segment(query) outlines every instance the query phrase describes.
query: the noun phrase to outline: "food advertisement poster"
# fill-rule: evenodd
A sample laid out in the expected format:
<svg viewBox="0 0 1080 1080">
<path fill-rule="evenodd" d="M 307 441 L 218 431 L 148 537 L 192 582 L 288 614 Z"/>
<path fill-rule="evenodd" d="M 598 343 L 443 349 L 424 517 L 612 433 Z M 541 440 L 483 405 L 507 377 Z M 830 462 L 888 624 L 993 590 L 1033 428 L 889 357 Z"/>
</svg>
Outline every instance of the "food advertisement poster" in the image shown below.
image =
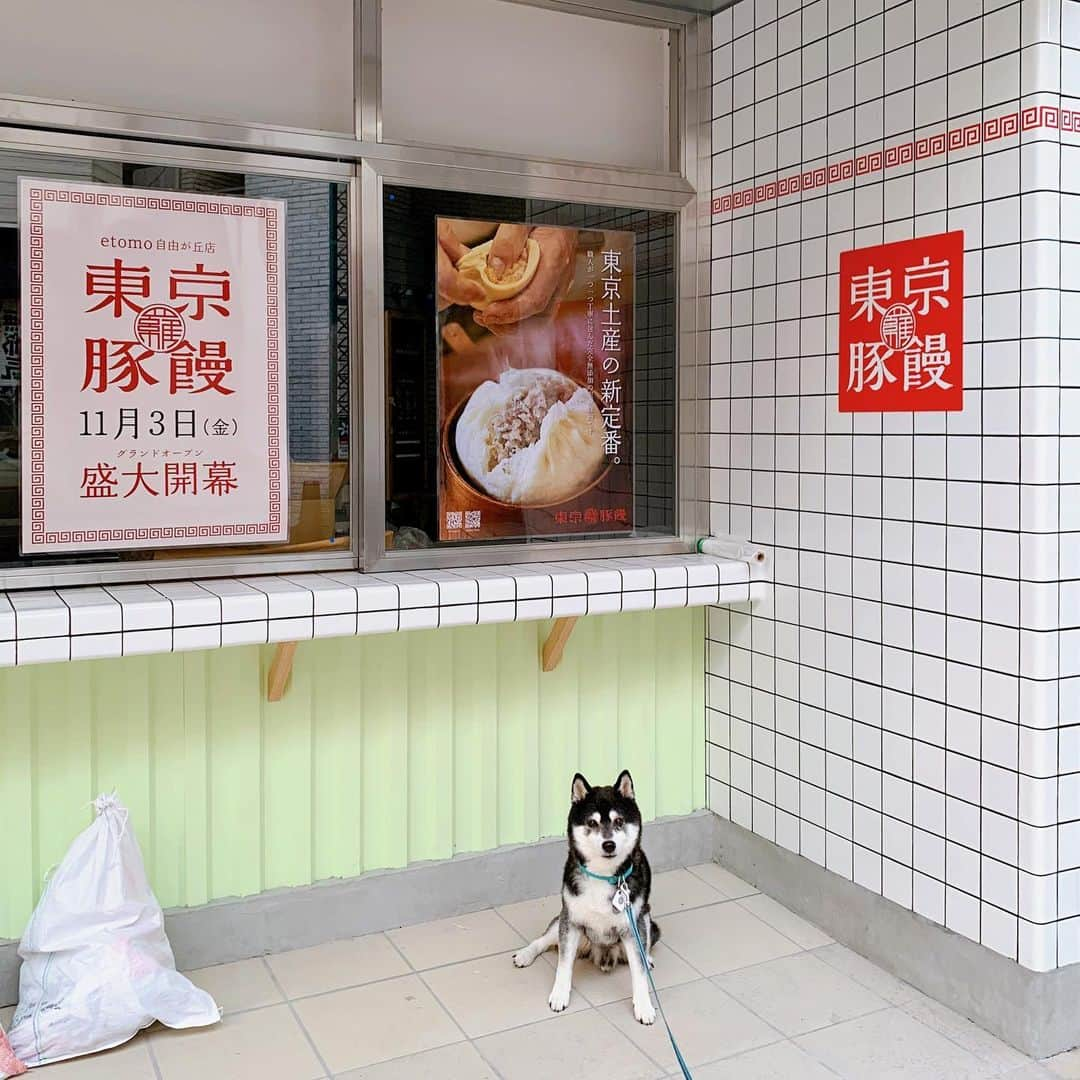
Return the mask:
<svg viewBox="0 0 1080 1080">
<path fill-rule="evenodd" d="M 439 537 L 445 542 L 624 533 L 633 529 L 632 439 L 633 435 L 634 232 L 522 225 L 518 223 L 439 218 L 437 228 L 440 454 L 439 463 Z"/>
<path fill-rule="evenodd" d="M 286 539 L 288 529 L 287 440 L 285 416 L 284 202 L 21 178 L 19 182 L 22 327 L 22 551 L 27 552 L 263 543 Z"/>
</svg>

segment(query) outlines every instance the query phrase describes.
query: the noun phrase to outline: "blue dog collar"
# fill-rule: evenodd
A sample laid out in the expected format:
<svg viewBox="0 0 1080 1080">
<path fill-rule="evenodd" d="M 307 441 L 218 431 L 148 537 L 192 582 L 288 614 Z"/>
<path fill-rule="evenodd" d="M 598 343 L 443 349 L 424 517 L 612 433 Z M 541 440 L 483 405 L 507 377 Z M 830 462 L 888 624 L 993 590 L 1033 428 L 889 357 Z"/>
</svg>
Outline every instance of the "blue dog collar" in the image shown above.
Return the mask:
<svg viewBox="0 0 1080 1080">
<path fill-rule="evenodd" d="M 582 873 L 593 879 L 603 881 L 611 885 L 616 886 L 620 885 L 626 881 L 632 873 L 633 867 L 632 862 L 621 875 L 608 876 L 597 874 L 589 870 L 583 863 L 579 863 L 579 868 Z"/>
</svg>

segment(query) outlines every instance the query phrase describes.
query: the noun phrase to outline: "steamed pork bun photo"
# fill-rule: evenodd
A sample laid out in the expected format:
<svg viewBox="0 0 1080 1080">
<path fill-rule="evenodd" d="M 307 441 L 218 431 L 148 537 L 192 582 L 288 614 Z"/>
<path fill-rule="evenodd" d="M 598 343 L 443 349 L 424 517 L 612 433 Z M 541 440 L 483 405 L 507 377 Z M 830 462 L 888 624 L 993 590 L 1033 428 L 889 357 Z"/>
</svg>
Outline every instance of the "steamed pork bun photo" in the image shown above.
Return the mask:
<svg viewBox="0 0 1080 1080">
<path fill-rule="evenodd" d="M 592 393 L 552 368 L 506 369 L 497 381 L 485 381 L 472 393 L 456 424 L 455 446 L 460 463 L 477 489 L 502 502 L 528 506 L 548 505 L 566 501 L 580 493 L 597 478 L 605 462 L 603 420 Z"/>
<path fill-rule="evenodd" d="M 467 251 L 457 262 L 457 268 L 463 277 L 478 284 L 484 293 L 484 299 L 472 301 L 472 306 L 481 311 L 495 301 L 507 299 L 517 295 L 527 287 L 535 276 L 540 260 L 540 247 L 534 239 L 527 238 L 523 249 L 516 262 L 501 272 L 496 271 L 488 265 L 488 258 L 494 241 L 490 240 Z"/>
</svg>

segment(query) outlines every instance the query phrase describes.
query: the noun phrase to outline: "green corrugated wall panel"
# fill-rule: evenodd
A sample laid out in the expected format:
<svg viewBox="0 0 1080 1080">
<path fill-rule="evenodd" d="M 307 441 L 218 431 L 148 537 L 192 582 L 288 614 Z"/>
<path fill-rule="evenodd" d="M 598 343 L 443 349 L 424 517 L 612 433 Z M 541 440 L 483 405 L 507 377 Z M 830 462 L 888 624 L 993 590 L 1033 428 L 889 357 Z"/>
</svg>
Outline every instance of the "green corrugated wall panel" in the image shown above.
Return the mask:
<svg viewBox="0 0 1080 1080">
<path fill-rule="evenodd" d="M 547 626 L 539 628 L 527 623 L 505 624 L 499 628 L 494 663 L 494 677 L 498 723 L 498 845 L 519 842 L 541 835 L 539 820 L 539 737 L 538 704 L 540 676 L 538 650 Z"/>
<path fill-rule="evenodd" d="M 485 626 L 454 636 L 454 674 L 452 696 L 448 701 L 453 713 L 454 766 L 453 771 L 454 838 L 457 851 L 481 851 L 498 846 L 498 813 L 500 780 L 498 766 L 499 731 L 497 694 L 487 685 L 492 676 L 501 627 Z"/>
<path fill-rule="evenodd" d="M 704 805 L 703 612 L 677 610 L 582 618 L 555 673 L 541 674 L 538 653 L 551 624 L 534 622 L 301 643 L 287 697 L 271 706 L 263 691 L 272 648 L 249 648 L 0 670 L 0 804 L 5 808 L 4 872 L 0 877 L 0 937 L 19 937 L 46 875 L 90 817 L 95 794 L 116 788 L 130 809 L 157 895 L 165 906 L 183 906 L 525 841 L 563 833 L 570 777 L 580 768 L 593 783 L 610 783 L 622 766 L 632 769 L 647 817 L 684 813 Z"/>
</svg>

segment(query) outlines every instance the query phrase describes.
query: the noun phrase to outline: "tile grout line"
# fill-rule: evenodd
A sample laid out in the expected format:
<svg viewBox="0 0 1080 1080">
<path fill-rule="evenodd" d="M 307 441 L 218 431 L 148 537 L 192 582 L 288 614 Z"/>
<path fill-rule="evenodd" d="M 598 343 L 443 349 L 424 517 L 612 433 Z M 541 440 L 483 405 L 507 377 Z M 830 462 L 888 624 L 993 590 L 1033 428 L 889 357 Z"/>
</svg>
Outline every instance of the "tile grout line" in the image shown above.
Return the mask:
<svg viewBox="0 0 1080 1080">
<path fill-rule="evenodd" d="M 489 1058 L 484 1054 L 482 1049 L 478 1044 L 480 1040 L 469 1039 L 468 1043 L 475 1051 L 481 1059 L 498 1080 L 506 1080 L 503 1074 Z"/>
<path fill-rule="evenodd" d="M 834 945 L 838 945 L 843 949 L 855 956 L 869 963 L 903 986 L 918 993 L 923 993 L 911 984 L 890 972 L 880 965 L 861 956 L 842 942 L 835 941 L 829 945 L 824 945 L 808 951 L 816 955 L 823 953 Z M 846 975 L 865 989 L 873 993 L 878 993 L 865 982 L 834 964 L 825 955 L 820 955 L 819 959 L 828 964 L 833 970 Z M 898 1001 L 892 1003 L 899 1005 Z"/>
<path fill-rule="evenodd" d="M 410 972 L 416 974 L 420 973 L 411 962 L 405 953 L 390 935 L 391 931 L 384 931 L 380 933 L 389 943 L 392 948 L 406 965 Z"/>
<path fill-rule="evenodd" d="M 522 934 L 503 914 L 498 905 L 489 909 L 495 913 L 499 918 L 510 930 L 521 938 L 526 946 L 531 943 L 527 936 Z M 520 901 L 514 903 L 525 903 L 538 902 L 549 898 L 546 897 L 540 897 L 533 900 Z M 552 897 L 553 902 L 557 900 L 561 903 L 561 899 L 557 897 Z M 512 904 L 508 905 L 500 905 L 503 907 L 515 906 Z"/>
<path fill-rule="evenodd" d="M 822 930 L 786 907 L 765 894 L 759 894 L 759 896 L 763 896 L 775 903 L 795 918 L 805 923 L 813 929 L 830 939 L 816 946 L 805 946 L 792 936 L 746 906 L 744 901 L 753 897 L 744 897 L 736 902 L 742 909 L 783 937 L 787 939 L 804 951 L 808 951 L 812 948 L 824 947 L 836 941 Z"/>
<path fill-rule="evenodd" d="M 149 1057 L 156 1080 L 164 1080 L 162 1071 L 153 1048 L 153 1041 L 150 1036 L 149 1029 L 146 1029 L 145 1040 Z"/>
<path fill-rule="evenodd" d="M 284 990 L 267 959 L 261 956 L 264 966 L 267 970 L 272 981 L 284 998 L 286 1006 L 300 1029 L 303 1036 L 315 1055 L 318 1062 L 324 1071 L 324 1077 L 333 1077 L 334 1075 L 313 1037 L 304 1024 L 293 1003 L 285 994 Z"/>
<path fill-rule="evenodd" d="M 899 1001 L 892 1001 L 879 993 L 853 975 L 832 964 L 823 956 L 818 956 L 822 961 L 830 966 L 833 970 L 855 982 L 869 992 L 878 994 L 886 1003 L 886 1008 L 893 1008 L 897 1009 L 929 1030 L 934 1032 L 980 1062 L 985 1064 L 984 1060 L 969 1047 L 965 1045 L 951 1032 L 932 1025 L 914 1014 L 911 1010 L 911 1006 L 918 1003 L 918 999 L 909 997 Z M 873 964 L 903 986 L 913 989 L 921 997 L 954 1013 L 961 1020 L 974 1025 L 978 1031 L 996 1040 L 1009 1049 L 1014 1049 L 1006 1043 L 959 1013 L 928 995 L 923 994 L 918 988 L 887 971 L 879 965 Z M 1024 1068 L 1031 1064 L 1038 1064 L 1038 1059 L 1028 1057 L 1027 1061 L 1022 1065 L 1015 1067 L 1019 1069 Z M 825 945 L 807 951 L 815 954 L 830 947 Z M 866 1016 L 885 1011 L 880 1009 L 861 1015 Z M 804 1034 L 811 1034 L 826 1028 L 820 1028 L 813 1031 L 800 1034 L 799 1038 Z M 998 1070 L 997 1075 L 1008 1075 L 1008 1073 Z M 831 944 L 840 944 L 844 949 L 848 948 L 839 942 L 834 942 Z M 873 960 L 867 962 L 874 964 Z M 860 1016 L 852 1019 L 860 1019 Z M 855 952 L 856 956 L 861 955 Z"/>
<path fill-rule="evenodd" d="M 462 1041 L 468 1043 L 472 1042 L 471 1038 L 454 1016 L 438 994 L 423 976 L 422 972 L 416 970 L 404 952 L 390 936 L 389 933 L 384 933 L 392 948 L 398 953 L 417 979 L 421 982 L 436 1003 L 439 1008 L 462 1037 Z"/>
<path fill-rule="evenodd" d="M 916 1002 L 910 1001 L 896 1005 L 907 1015 L 981 1061 L 983 1060 L 976 1052 L 961 1042 L 955 1036 L 960 1034 L 944 1030 L 931 1024 L 912 1013 L 909 1007 Z M 966 1017 L 947 1006 L 926 995 L 929 1001 L 944 1008 L 953 1013 L 964 1022 L 972 1024 L 982 1035 L 987 1035 L 1010 1050 L 1016 1049 L 1003 1040 L 982 1028 Z M 1017 1069 L 1024 1068 L 1032 1064 L 1038 1064 L 1038 1059 L 1025 1055 L 1026 1059 L 1025 1063 L 1016 1067 Z M 1007 1075 L 1006 1071 L 1000 1070 L 1001 1075 Z M 1016 1050 L 1018 1054 L 1023 1052 Z"/>
<path fill-rule="evenodd" d="M 655 1057 L 647 1050 L 639 1046 L 625 1033 L 619 1027 L 606 1013 L 605 1008 L 595 1008 L 602 1020 L 606 1024 L 621 1037 L 625 1038 L 633 1048 L 643 1055 L 645 1059 L 660 1069 L 665 1077 L 669 1075 L 664 1064 Z"/>
<path fill-rule="evenodd" d="M 525 1023 L 503 1028 L 474 1037 L 468 1034 L 452 1014 L 437 992 L 427 981 L 424 977 L 424 973 L 417 973 L 417 977 L 422 981 L 425 987 L 437 1002 L 444 1012 L 461 1032 L 465 1042 L 474 1043 L 486 1038 L 530 1027 L 536 1024 L 546 1022 L 548 1018 L 529 1021 Z M 589 1009 L 593 1008 L 586 1002 Z"/>
</svg>

